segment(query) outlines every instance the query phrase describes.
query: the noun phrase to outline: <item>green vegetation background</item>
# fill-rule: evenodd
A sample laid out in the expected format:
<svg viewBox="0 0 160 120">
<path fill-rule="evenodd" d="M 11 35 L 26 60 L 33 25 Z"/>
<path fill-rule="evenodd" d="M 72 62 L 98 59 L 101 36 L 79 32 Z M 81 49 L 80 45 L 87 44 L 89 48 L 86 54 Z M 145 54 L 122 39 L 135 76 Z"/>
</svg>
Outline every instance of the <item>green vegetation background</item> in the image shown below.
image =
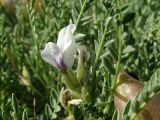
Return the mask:
<svg viewBox="0 0 160 120">
<path fill-rule="evenodd" d="M 57 70 L 50 65 L 46 63 L 41 59 L 40 52 L 48 41 L 56 42 L 59 30 L 70 23 L 76 23 L 77 19 L 82 7 L 84 0 L 31 0 L 27 2 L 27 0 L 18 1 L 14 0 L 0 0 L 0 119 L 9 120 L 13 118 L 17 112 L 15 112 L 18 106 L 18 119 L 25 119 L 26 114 L 28 114 L 29 119 L 40 119 L 44 120 L 57 119 L 64 119 L 67 114 L 61 105 L 60 105 L 58 96 L 63 84 L 61 84 L 60 75 Z M 158 67 L 159 69 L 160 67 L 160 7 L 159 0 L 88 0 L 75 33 L 81 33 L 86 35 L 81 39 L 77 40 L 77 44 L 83 44 L 87 46 L 90 53 L 90 60 L 87 65 L 89 70 L 95 59 L 95 55 L 100 44 L 100 40 L 103 33 L 106 21 L 108 17 L 112 17 L 112 22 L 108 27 L 100 58 L 96 71 L 96 79 L 97 85 L 95 89 L 96 91 L 95 103 L 91 105 L 87 104 L 76 109 L 75 116 L 81 114 L 81 107 L 90 117 L 90 119 L 111 119 L 113 115 L 114 109 L 113 103 L 109 112 L 106 112 L 104 104 L 99 106 L 96 104 L 108 101 L 108 88 L 114 75 L 115 68 L 114 64 L 118 61 L 118 43 L 117 26 L 123 26 L 124 28 L 122 32 L 125 36 L 122 42 L 123 44 L 123 50 L 122 54 L 121 67 L 142 81 L 146 82 Z M 13 102 L 16 96 L 18 102 Z M 80 115 L 76 119 L 82 119 Z"/>
</svg>

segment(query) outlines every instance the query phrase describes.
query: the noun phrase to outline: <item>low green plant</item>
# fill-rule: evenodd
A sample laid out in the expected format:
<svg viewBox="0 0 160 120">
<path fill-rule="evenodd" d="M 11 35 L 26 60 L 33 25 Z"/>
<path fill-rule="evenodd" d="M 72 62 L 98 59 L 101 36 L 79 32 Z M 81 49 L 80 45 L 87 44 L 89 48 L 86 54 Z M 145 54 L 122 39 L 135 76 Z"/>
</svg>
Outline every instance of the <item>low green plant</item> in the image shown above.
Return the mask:
<svg viewBox="0 0 160 120">
<path fill-rule="evenodd" d="M 145 85 L 144 89 L 135 96 L 134 99 L 128 101 L 122 116 L 124 120 L 132 120 L 136 118 L 140 112 L 144 110 L 152 97 L 159 95 L 159 84 L 160 76 L 159 72 L 160 66 L 160 28 L 159 0 L 135 0 L 131 1 L 127 0 L 44 0 L 23 0 L 19 1 L 13 0 L 0 0 L 0 88 L 0 119 L 5 120 L 33 120 L 53 120 L 51 119 L 86 120 L 119 120 L 119 111 L 115 109 L 114 102 L 114 97 L 117 86 L 118 76 L 121 71 L 125 71 L 140 81 Z M 76 43 L 76 47 L 78 50 L 74 55 L 74 62 L 70 68 L 66 62 L 60 69 L 53 65 L 47 64 L 43 59 L 41 54 L 48 42 L 57 43 L 59 32 L 66 26 L 74 24 L 76 28 L 74 31 L 73 38 Z M 65 46 L 69 43 L 65 41 Z M 63 35 L 63 39 L 67 37 Z"/>
</svg>

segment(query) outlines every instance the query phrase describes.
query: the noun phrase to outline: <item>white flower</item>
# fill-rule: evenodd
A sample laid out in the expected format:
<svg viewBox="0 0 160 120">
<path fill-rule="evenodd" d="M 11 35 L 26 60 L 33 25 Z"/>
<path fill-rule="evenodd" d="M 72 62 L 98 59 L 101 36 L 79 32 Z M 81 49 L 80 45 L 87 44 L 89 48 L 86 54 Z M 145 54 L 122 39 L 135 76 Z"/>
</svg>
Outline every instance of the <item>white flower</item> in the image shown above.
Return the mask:
<svg viewBox="0 0 160 120">
<path fill-rule="evenodd" d="M 47 43 L 44 49 L 43 51 L 42 49 L 41 56 L 43 59 L 45 61 L 57 68 L 61 69 L 62 70 L 66 69 L 66 67 L 71 68 L 73 64 L 74 60 L 74 55 L 76 54 L 77 50 L 75 40 L 73 34 L 74 30 L 75 32 L 76 26 L 73 24 L 72 24 L 68 25 L 68 26 L 61 29 L 59 34 L 57 44 L 51 42 Z"/>
</svg>

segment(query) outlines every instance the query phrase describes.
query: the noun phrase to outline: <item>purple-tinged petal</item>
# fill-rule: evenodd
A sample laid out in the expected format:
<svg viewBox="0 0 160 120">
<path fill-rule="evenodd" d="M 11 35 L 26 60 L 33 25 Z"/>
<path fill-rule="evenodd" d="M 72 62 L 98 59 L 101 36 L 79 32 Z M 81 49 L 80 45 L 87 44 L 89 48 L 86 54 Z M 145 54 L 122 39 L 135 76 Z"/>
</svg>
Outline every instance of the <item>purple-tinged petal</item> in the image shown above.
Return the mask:
<svg viewBox="0 0 160 120">
<path fill-rule="evenodd" d="M 54 43 L 50 42 L 48 43 L 47 43 L 44 49 L 44 50 L 41 51 L 41 56 L 44 61 L 48 63 L 57 68 L 58 67 L 57 64 L 57 59 L 58 59 L 62 58 L 62 54 L 60 48 Z"/>
</svg>

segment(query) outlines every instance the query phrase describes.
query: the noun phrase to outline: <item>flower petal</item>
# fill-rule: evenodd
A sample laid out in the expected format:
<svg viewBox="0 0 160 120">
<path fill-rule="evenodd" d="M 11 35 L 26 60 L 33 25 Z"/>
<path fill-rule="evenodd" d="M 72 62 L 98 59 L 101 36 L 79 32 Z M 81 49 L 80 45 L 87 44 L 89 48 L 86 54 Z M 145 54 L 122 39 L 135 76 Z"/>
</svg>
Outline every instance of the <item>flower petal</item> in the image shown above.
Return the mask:
<svg viewBox="0 0 160 120">
<path fill-rule="evenodd" d="M 41 56 L 44 61 L 52 65 L 57 68 L 58 68 L 57 65 L 57 59 L 58 61 L 61 57 L 62 60 L 62 54 L 60 48 L 54 43 L 51 42 L 47 43 L 44 49 L 44 50 L 41 51 Z"/>
<path fill-rule="evenodd" d="M 75 32 L 76 26 L 73 24 L 71 24 L 66 27 L 62 28 L 59 34 L 57 44 L 60 48 L 61 49 L 63 50 L 68 48 L 70 46 L 65 45 L 68 43 L 72 41 L 73 35 L 74 30 Z"/>
<path fill-rule="evenodd" d="M 72 24 L 68 25 L 68 26 L 64 28 L 60 31 L 58 39 L 57 44 L 60 48 L 62 52 L 63 56 L 64 63 L 65 63 L 68 68 L 71 68 L 73 64 L 74 60 L 74 55 L 76 54 L 77 50 L 75 40 L 73 36 L 73 32 L 75 31 L 76 27 L 74 24 Z"/>
<path fill-rule="evenodd" d="M 73 65 L 75 57 L 75 55 L 77 51 L 75 40 L 74 40 L 69 44 L 68 42 L 69 46 L 66 50 L 65 48 L 65 52 L 64 50 L 62 54 L 64 62 L 68 68 L 71 68 Z"/>
</svg>

